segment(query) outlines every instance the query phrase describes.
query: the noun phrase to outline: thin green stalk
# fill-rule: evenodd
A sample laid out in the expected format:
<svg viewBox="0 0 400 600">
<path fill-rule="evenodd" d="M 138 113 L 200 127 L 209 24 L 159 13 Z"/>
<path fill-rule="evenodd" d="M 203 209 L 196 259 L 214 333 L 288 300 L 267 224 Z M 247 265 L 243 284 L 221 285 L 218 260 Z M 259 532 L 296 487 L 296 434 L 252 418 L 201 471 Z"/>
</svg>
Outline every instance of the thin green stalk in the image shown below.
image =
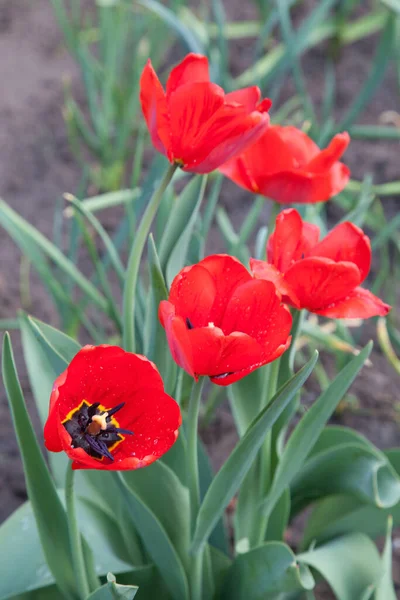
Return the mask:
<svg viewBox="0 0 400 600">
<path fill-rule="evenodd" d="M 170 182 L 178 166 L 177 164 L 170 165 L 163 178 L 159 187 L 154 193 L 145 211 L 136 234 L 129 258 L 123 297 L 123 342 L 124 348 L 128 351 L 135 352 L 135 330 L 134 325 L 135 303 L 135 295 L 142 253 L 150 230 L 151 225 L 158 209 L 164 193 Z"/>
<path fill-rule="evenodd" d="M 200 505 L 200 491 L 198 461 L 198 421 L 201 398 L 205 378 L 203 377 L 198 383 L 194 382 L 189 402 L 187 422 L 187 438 L 186 473 L 189 490 L 190 500 L 191 524 L 191 535 L 195 530 L 196 521 Z M 190 584 L 191 586 L 191 600 L 201 600 L 202 596 L 202 578 L 203 558 L 204 550 L 201 551 L 192 556 Z"/>
<path fill-rule="evenodd" d="M 271 485 L 273 476 L 272 469 L 272 431 L 269 431 L 266 436 L 265 441 L 259 455 L 260 465 L 260 499 L 262 500 L 267 494 Z M 262 396 L 261 400 L 262 404 L 261 409 L 269 404 L 277 391 L 277 387 L 280 367 L 280 357 L 269 364 L 264 376 L 264 380 Z M 257 512 L 257 520 L 259 524 L 257 528 L 258 536 L 256 545 L 261 544 L 264 540 L 268 523 L 268 517 L 260 516 Z"/>
<path fill-rule="evenodd" d="M 72 465 L 69 465 L 66 472 L 65 495 L 69 532 L 71 551 L 75 575 L 80 596 L 82 600 L 86 599 L 90 593 L 89 584 L 84 561 L 82 546 L 81 536 L 77 522 L 74 492 L 74 475 L 75 471 L 72 469 Z"/>
</svg>

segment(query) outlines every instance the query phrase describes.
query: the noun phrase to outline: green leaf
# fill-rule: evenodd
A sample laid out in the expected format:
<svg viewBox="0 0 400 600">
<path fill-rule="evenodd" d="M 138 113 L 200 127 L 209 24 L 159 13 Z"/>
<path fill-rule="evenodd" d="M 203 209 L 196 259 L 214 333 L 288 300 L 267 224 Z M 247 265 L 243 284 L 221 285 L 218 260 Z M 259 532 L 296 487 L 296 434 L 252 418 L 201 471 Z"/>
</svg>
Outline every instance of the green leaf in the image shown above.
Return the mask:
<svg viewBox="0 0 400 600">
<path fill-rule="evenodd" d="M 275 506 L 268 521 L 266 536 L 266 541 L 282 541 L 284 537 L 289 521 L 290 515 L 290 505 L 291 501 L 289 488 L 286 488 L 282 495 Z"/>
<path fill-rule="evenodd" d="M 315 582 L 308 568 L 303 566 L 299 566 L 293 553 L 287 545 L 279 542 L 268 542 L 244 554 L 239 555 L 234 561 L 227 575 L 221 595 L 221 600 L 275 600 L 282 593 L 313 589 Z"/>
<path fill-rule="evenodd" d="M 107 577 L 107 583 L 88 596 L 87 600 L 115 600 L 120 599 L 129 600 L 133 600 L 138 590 L 138 586 L 129 586 L 117 584 L 115 576 L 108 572 Z"/>
<path fill-rule="evenodd" d="M 286 406 L 308 378 L 317 360 L 318 355 L 316 351 L 313 357 L 293 378 L 282 387 L 274 397 L 270 405 L 260 412 L 213 480 L 201 505 L 197 519 L 192 548 L 194 552 L 199 551 L 206 542 L 210 534 L 224 510 L 244 479 L 256 456 L 263 443 L 265 436 Z"/>
<path fill-rule="evenodd" d="M 150 234 L 148 242 L 148 248 L 147 259 L 151 284 L 148 291 L 145 325 L 144 354 L 156 364 L 167 387 L 167 383 L 171 380 L 175 383 L 177 368 L 176 364 L 173 360 L 166 341 L 165 331 L 158 319 L 158 308 L 161 301 L 168 299 L 168 293 L 157 252 L 152 235 Z M 167 393 L 172 393 L 172 390 L 167 389 Z"/>
<path fill-rule="evenodd" d="M 312 513 L 308 518 L 301 547 L 306 548 L 314 541 L 323 542 L 335 537 L 352 532 L 360 532 L 374 538 L 384 534 L 387 527 L 388 518 L 392 517 L 395 528 L 400 525 L 400 502 L 386 510 L 369 504 L 367 505 L 361 500 L 353 496 L 343 495 L 331 495 L 317 502 Z M 400 476 L 400 450 L 386 451 L 387 457 L 395 470 Z M 330 430 L 334 430 L 333 433 L 337 433 L 337 429 L 341 430 L 336 437 L 340 439 L 346 431 L 348 438 L 362 438 L 355 432 L 349 429 L 332 427 L 324 431 L 324 435 Z M 370 443 L 365 439 L 366 444 Z"/>
<path fill-rule="evenodd" d="M 299 562 L 317 570 L 330 585 L 336 596 L 337 600 L 354 600 L 362 597 L 366 592 L 369 586 L 374 585 L 379 578 L 381 571 L 380 557 L 375 546 L 367 536 L 360 534 L 350 534 L 334 540 L 329 543 L 297 556 Z"/>
<path fill-rule="evenodd" d="M 136 528 L 133 522 L 126 500 L 126 491 L 120 484 L 114 473 L 95 470 L 82 471 L 77 474 L 76 487 L 77 493 L 83 501 L 90 504 L 94 511 L 93 504 L 95 504 L 102 512 L 107 514 L 109 518 L 114 524 L 114 535 L 109 535 L 110 544 L 113 543 L 114 538 L 119 538 L 119 551 L 117 555 L 124 560 L 127 560 L 132 564 L 136 566 L 142 565 L 146 562 L 144 550 Z M 117 545 L 112 546 L 117 550 Z"/>
<path fill-rule="evenodd" d="M 165 529 L 155 513 L 142 500 L 139 494 L 127 484 L 121 476 L 120 480 L 127 492 L 126 499 L 128 509 L 138 531 L 142 538 L 143 543 L 147 551 L 160 572 L 174 600 L 189 600 L 189 592 L 187 578 L 181 561 Z"/>
<path fill-rule="evenodd" d="M 126 485 L 157 518 L 177 552 L 185 568 L 188 569 L 188 547 L 190 532 L 190 513 L 188 488 L 184 487 L 173 471 L 164 463 L 157 461 L 143 469 L 123 473 L 122 477 Z M 156 480 L 157 486 L 153 485 Z"/>
<path fill-rule="evenodd" d="M 48 347 L 48 353 L 55 354 L 58 356 L 68 365 L 81 348 L 80 344 L 74 339 L 68 336 L 64 333 L 34 317 L 28 317 L 31 324 L 36 327 L 36 331 L 40 332 L 41 337 L 44 343 L 44 345 Z"/>
<path fill-rule="evenodd" d="M 65 272 L 96 306 L 107 313 L 107 302 L 103 295 L 92 284 L 61 251 L 40 232 L 9 207 L 3 200 L 0 200 L 0 223 L 8 232 L 17 244 L 24 248 L 24 241 L 28 240 L 38 249 L 51 259 L 61 270 Z"/>
<path fill-rule="evenodd" d="M 120 205 L 130 203 L 137 199 L 141 191 L 138 187 L 134 189 L 126 189 L 90 197 L 84 199 L 79 202 L 85 212 L 95 213 L 95 212 Z M 65 209 L 64 212 L 65 216 L 69 218 L 74 214 L 74 208 L 70 206 Z"/>
<path fill-rule="evenodd" d="M 43 339 L 40 332 L 33 321 L 27 315 L 21 314 L 20 319 L 20 327 L 22 339 L 22 344 L 25 362 L 28 372 L 29 380 L 42 426 L 43 428 L 47 419 L 49 410 L 49 401 L 53 385 L 55 380 L 66 367 L 65 362 L 49 348 L 52 360 L 49 357 L 43 345 Z M 63 453 L 49 453 L 49 460 L 54 478 L 57 485 L 61 487 L 64 485 L 66 469 L 68 462 L 67 456 Z"/>
<path fill-rule="evenodd" d="M 373 343 L 369 343 L 337 376 L 329 387 L 317 400 L 304 415 L 290 437 L 279 460 L 270 491 L 262 506 L 263 511 L 267 516 L 271 513 L 276 503 L 285 490 L 291 483 L 294 477 L 298 473 L 317 440 L 326 423 L 334 411 L 336 407 L 356 377 L 371 352 Z"/>
<path fill-rule="evenodd" d="M 174 12 L 156 0 L 137 0 L 137 4 L 152 12 L 162 19 L 162 21 L 178 35 L 187 47 L 188 51 L 200 54 L 205 54 L 205 49 L 194 33 L 194 32 L 184 25 L 174 13 Z"/>
<path fill-rule="evenodd" d="M 0 546 L 7 549 L 0 563 L 0 600 L 4 600 L 35 589 L 41 594 L 44 587 L 54 585 L 54 578 L 48 567 L 41 544 L 33 510 L 30 502 L 26 502 L 11 515 L 0 527 Z M 132 566 L 123 555 L 123 544 L 118 537 L 118 529 L 113 519 L 96 505 L 88 503 L 86 499 L 77 498 L 77 515 L 80 529 L 95 551 L 96 561 L 95 560 L 96 573 L 100 576 L 106 575 L 109 569 L 117 573 L 124 573 L 132 571 Z M 19 568 L 21 564 L 25 565 L 23 569 Z M 61 490 L 60 497 L 64 497 Z M 18 567 L 18 576 L 16 571 Z"/>
<path fill-rule="evenodd" d="M 260 409 L 261 404 L 262 382 L 265 370 L 268 365 L 255 370 L 247 376 L 232 385 L 228 387 L 228 395 L 238 434 L 241 438 L 244 435 L 250 424 L 256 417 Z"/>
<path fill-rule="evenodd" d="M 382 33 L 377 51 L 375 56 L 371 63 L 371 69 L 368 77 L 362 89 L 347 112 L 337 129 L 340 131 L 347 130 L 355 121 L 363 109 L 373 96 L 377 90 L 384 76 L 390 57 L 392 56 L 395 22 L 391 15 L 388 15 L 385 28 Z"/>
<path fill-rule="evenodd" d="M 397 596 L 394 587 L 392 576 L 392 534 L 393 520 L 390 516 L 387 523 L 387 530 L 385 544 L 382 556 L 383 575 L 378 584 L 375 592 L 375 596 L 374 600 L 396 600 Z"/>
<path fill-rule="evenodd" d="M 365 502 L 373 504 L 381 508 L 388 508 L 395 505 L 400 499 L 400 478 L 384 455 L 371 445 L 369 447 L 360 444 L 348 443 L 321 452 L 309 459 L 293 481 L 291 486 L 292 496 L 292 513 L 295 514 L 310 503 L 324 496 L 343 493 L 353 495 Z"/>
<path fill-rule="evenodd" d="M 400 0 L 381 0 L 381 2 L 389 8 L 398 13 L 400 13 Z"/>
<path fill-rule="evenodd" d="M 204 195 L 207 180 L 207 176 L 194 178 L 195 183 L 200 179 L 200 184 L 199 188 L 193 188 L 197 190 L 194 195 L 197 200 L 190 214 L 190 216 L 186 221 L 185 225 L 170 254 L 166 268 L 166 280 L 170 285 L 177 274 L 186 264 L 189 246 L 193 236 L 193 230 L 198 218 L 200 208 Z"/>
<path fill-rule="evenodd" d="M 198 440 L 198 464 L 199 472 L 200 494 L 201 501 L 205 496 L 210 486 L 215 475 L 205 448 L 201 440 Z M 209 544 L 213 547 L 222 552 L 225 556 L 229 555 L 229 544 L 223 515 L 222 515 L 211 534 L 209 540 Z"/>
<path fill-rule="evenodd" d="M 167 221 L 164 225 L 163 234 L 160 241 L 158 253 L 160 263 L 162 270 L 165 270 L 168 261 L 174 248 L 184 231 L 197 204 L 202 187 L 202 177 L 193 177 L 178 197 L 173 200 L 172 209 Z"/>
<path fill-rule="evenodd" d="M 27 367 L 31 387 L 34 395 L 42 427 L 48 418 L 49 406 L 49 401 L 53 385 L 56 378 L 65 369 L 66 365 L 64 361 L 57 357 L 56 365 L 49 359 L 42 345 L 39 340 L 41 334 L 31 319 L 26 315 L 22 313 L 20 316 L 20 326 L 25 363 Z"/>
<path fill-rule="evenodd" d="M 3 379 L 9 403 L 14 426 L 23 463 L 28 496 L 31 501 L 44 553 L 50 570 L 53 574 L 60 589 L 64 591 L 67 598 L 75 599 L 76 595 L 75 581 L 70 552 L 68 526 L 66 515 L 56 491 L 38 444 L 37 439 L 28 415 L 15 367 L 10 338 L 7 333 L 4 337 L 2 363 Z"/>
</svg>

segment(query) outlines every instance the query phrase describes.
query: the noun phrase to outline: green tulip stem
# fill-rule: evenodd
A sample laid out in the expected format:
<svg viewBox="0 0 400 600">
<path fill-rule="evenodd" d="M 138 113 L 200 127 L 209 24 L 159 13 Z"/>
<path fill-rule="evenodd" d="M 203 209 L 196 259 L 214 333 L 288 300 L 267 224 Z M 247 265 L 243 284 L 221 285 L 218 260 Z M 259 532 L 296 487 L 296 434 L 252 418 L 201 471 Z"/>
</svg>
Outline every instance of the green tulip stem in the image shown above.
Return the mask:
<svg viewBox="0 0 400 600">
<path fill-rule="evenodd" d="M 189 402 L 187 422 L 187 436 L 186 473 L 190 497 L 191 529 L 191 535 L 194 534 L 196 521 L 200 505 L 200 490 L 198 460 L 198 420 L 203 386 L 205 378 L 203 376 L 198 383 L 194 382 Z M 200 551 L 192 556 L 191 575 L 191 589 L 192 591 L 191 600 L 201 600 L 202 594 L 202 580 L 203 558 L 204 549 Z"/>
<path fill-rule="evenodd" d="M 140 265 L 142 255 L 153 220 L 157 212 L 164 194 L 175 172 L 179 165 L 175 163 L 170 165 L 163 178 L 159 186 L 155 191 L 144 213 L 139 226 L 136 232 L 129 258 L 123 297 L 123 345 L 125 349 L 130 352 L 135 352 L 135 330 L 134 325 L 135 303 L 135 295 Z"/>
<path fill-rule="evenodd" d="M 79 529 L 76 515 L 76 511 L 74 489 L 74 476 L 75 472 L 72 468 L 72 465 L 68 465 L 66 474 L 65 493 L 66 506 L 68 521 L 69 533 L 74 572 L 76 577 L 77 585 L 81 599 L 84 600 L 90 595 L 90 589 L 83 555 L 81 535 Z"/>
</svg>

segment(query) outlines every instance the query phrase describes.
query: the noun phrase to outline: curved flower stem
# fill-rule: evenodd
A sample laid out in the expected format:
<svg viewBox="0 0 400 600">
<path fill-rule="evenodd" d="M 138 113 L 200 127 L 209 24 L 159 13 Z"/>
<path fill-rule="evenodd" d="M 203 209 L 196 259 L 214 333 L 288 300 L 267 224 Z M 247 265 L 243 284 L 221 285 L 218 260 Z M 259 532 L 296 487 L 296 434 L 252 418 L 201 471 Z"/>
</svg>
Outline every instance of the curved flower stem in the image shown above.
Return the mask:
<svg viewBox="0 0 400 600">
<path fill-rule="evenodd" d="M 178 166 L 177 164 L 171 164 L 165 174 L 159 187 L 154 193 L 144 213 L 135 236 L 134 242 L 130 253 L 123 296 L 123 345 L 126 351 L 135 352 L 135 332 L 134 325 L 135 303 L 135 294 L 141 259 L 143 251 L 150 229 L 152 223 L 158 209 L 164 193 L 170 182 Z"/>
<path fill-rule="evenodd" d="M 198 383 L 194 382 L 189 402 L 187 422 L 187 440 L 186 471 L 187 481 L 189 489 L 190 501 L 191 527 L 191 534 L 193 535 L 195 529 L 195 525 L 200 505 L 200 491 L 198 461 L 198 420 L 202 391 L 205 379 L 203 376 Z M 191 573 L 191 600 L 201 600 L 202 594 L 202 580 L 203 558 L 204 549 L 192 556 Z"/>
<path fill-rule="evenodd" d="M 270 369 L 268 373 L 268 380 L 266 383 L 268 387 L 268 393 L 265 394 L 267 404 L 269 404 L 277 390 L 285 383 L 289 380 L 293 373 L 296 340 L 301 332 L 302 324 L 306 314 L 306 310 L 295 310 L 294 315 L 292 329 L 292 340 L 290 348 L 278 359 L 270 364 Z M 271 447 L 272 435 L 272 431 L 269 431 L 266 437 L 264 445 L 261 451 L 261 487 L 260 485 L 261 498 L 265 498 L 269 491 L 271 486 L 273 477 L 272 456 L 273 448 Z M 258 528 L 259 536 L 257 541 L 258 545 L 264 542 L 268 524 L 268 515 L 261 515 Z"/>
<path fill-rule="evenodd" d="M 90 589 L 84 560 L 82 546 L 81 535 L 78 526 L 76 514 L 74 491 L 74 476 L 75 472 L 69 464 L 66 474 L 65 494 L 71 551 L 73 563 L 73 567 L 76 577 L 79 594 L 82 600 L 86 599 L 90 593 Z"/>
</svg>

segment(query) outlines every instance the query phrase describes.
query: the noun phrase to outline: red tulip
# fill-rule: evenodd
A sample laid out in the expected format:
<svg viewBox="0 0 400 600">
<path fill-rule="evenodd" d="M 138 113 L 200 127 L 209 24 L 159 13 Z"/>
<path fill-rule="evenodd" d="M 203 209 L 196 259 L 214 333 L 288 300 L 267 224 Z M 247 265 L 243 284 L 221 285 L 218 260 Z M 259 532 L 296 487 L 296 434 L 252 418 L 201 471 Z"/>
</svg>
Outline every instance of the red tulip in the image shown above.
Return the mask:
<svg viewBox="0 0 400 600">
<path fill-rule="evenodd" d="M 220 171 L 240 186 L 255 193 L 261 194 L 282 204 L 305 203 L 313 203 L 325 201 L 342 191 L 347 184 L 350 174 L 348 167 L 338 161 L 348 146 L 350 139 L 346 132 L 336 135 L 325 150 L 321 150 L 303 131 L 291 126 L 284 127 L 276 125 L 269 127 L 259 139 L 241 154 L 220 167 Z"/>
<path fill-rule="evenodd" d="M 55 381 L 50 399 L 49 415 L 44 430 L 45 446 L 50 451 L 57 452 L 64 451 L 72 460 L 73 469 L 86 469 L 121 470 L 136 469 L 149 465 L 166 453 L 175 442 L 181 422 L 180 409 L 176 402 L 164 392 L 163 382 L 154 364 L 143 356 L 126 352 L 117 346 L 85 346 L 73 359 L 66 370 Z"/>
<path fill-rule="evenodd" d="M 282 304 L 273 284 L 252 278 L 246 268 L 236 259 L 227 255 L 212 255 L 192 266 L 184 268 L 175 278 L 172 284 L 168 301 L 161 301 L 159 309 L 160 321 L 165 329 L 172 356 L 179 366 L 196 379 L 201 375 L 208 375 L 214 383 L 225 386 L 244 377 L 255 369 L 278 358 L 289 346 L 292 320 L 289 310 Z"/>
<path fill-rule="evenodd" d="M 370 241 L 360 228 L 349 222 L 345 222 L 335 227 L 323 240 L 319 241 L 319 227 L 305 222 L 295 209 L 286 209 L 277 216 L 275 230 L 267 243 L 267 262 L 251 259 L 250 263 L 253 274 L 258 279 L 274 282 L 285 301 L 297 308 L 304 309 L 326 317 L 337 318 L 364 318 L 387 315 L 390 307 L 369 291 L 359 286 L 368 275 L 371 263 L 371 252 Z"/>
<path fill-rule="evenodd" d="M 171 72 L 164 90 L 149 60 L 143 71 L 140 82 L 140 99 L 144 116 L 155 148 L 167 157 L 171 163 L 176 163 L 185 170 L 198 173 L 207 173 L 213 171 L 223 163 L 240 153 L 250 144 L 256 141 L 268 127 L 269 119 L 267 112 L 272 102 L 266 99 L 260 103 L 260 91 L 258 87 L 251 87 L 225 94 L 222 88 L 209 81 L 208 59 L 204 56 L 190 53 Z"/>
</svg>

